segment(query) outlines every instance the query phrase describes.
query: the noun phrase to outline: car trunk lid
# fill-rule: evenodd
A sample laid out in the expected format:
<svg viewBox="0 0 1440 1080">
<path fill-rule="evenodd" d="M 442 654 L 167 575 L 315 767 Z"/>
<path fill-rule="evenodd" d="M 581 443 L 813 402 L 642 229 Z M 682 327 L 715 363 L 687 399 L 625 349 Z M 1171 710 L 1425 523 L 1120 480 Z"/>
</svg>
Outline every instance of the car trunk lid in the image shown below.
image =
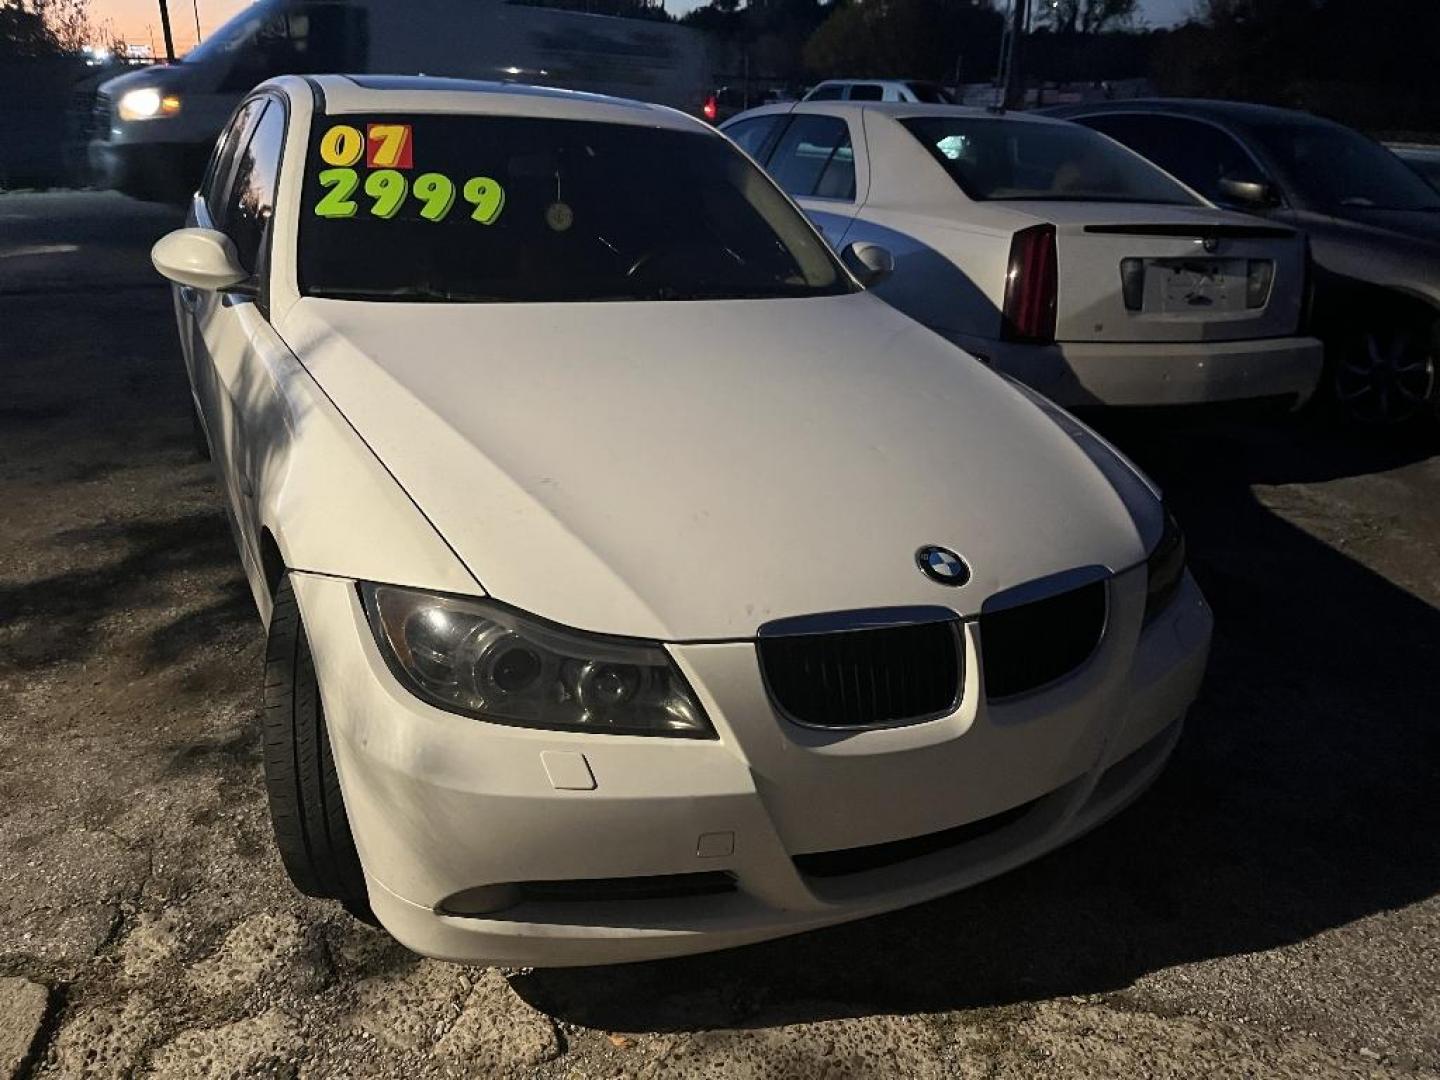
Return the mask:
<svg viewBox="0 0 1440 1080">
<path fill-rule="evenodd" d="M 1057 268 L 1055 339 L 1061 342 L 1174 342 L 1229 341 L 1285 336 L 1298 331 L 1305 275 L 1304 239 L 1292 229 L 1207 208 L 1081 203 L 1023 203 L 1015 207 L 1054 225 Z"/>
</svg>

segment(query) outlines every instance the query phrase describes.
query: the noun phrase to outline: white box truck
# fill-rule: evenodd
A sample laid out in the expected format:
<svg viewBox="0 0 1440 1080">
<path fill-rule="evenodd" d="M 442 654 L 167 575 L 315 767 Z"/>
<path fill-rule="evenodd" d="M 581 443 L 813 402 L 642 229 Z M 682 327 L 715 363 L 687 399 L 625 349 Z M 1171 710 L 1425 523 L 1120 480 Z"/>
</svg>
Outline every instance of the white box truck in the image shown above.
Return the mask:
<svg viewBox="0 0 1440 1080">
<path fill-rule="evenodd" d="M 195 188 L 215 138 L 240 98 L 256 84 L 274 75 L 326 73 L 420 74 L 527 83 L 614 95 L 659 103 L 699 114 L 713 85 L 717 43 L 703 32 L 668 22 L 486 0 L 259 0 L 222 26 L 178 63 L 144 68 L 101 83 L 85 126 L 88 160 L 98 183 L 143 199 L 183 199 Z"/>
</svg>

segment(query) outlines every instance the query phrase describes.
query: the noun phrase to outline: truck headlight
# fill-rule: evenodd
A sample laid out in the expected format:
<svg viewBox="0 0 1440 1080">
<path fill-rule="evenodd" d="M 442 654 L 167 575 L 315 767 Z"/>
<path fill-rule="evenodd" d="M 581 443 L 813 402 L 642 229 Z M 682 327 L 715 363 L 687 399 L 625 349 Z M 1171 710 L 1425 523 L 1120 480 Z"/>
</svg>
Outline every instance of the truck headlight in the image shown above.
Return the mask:
<svg viewBox="0 0 1440 1080">
<path fill-rule="evenodd" d="M 128 92 L 121 96 L 117 105 L 117 111 L 120 118 L 127 121 L 135 121 L 175 115 L 180 111 L 181 104 L 178 96 L 163 94 L 156 88 L 140 88 Z"/>
<path fill-rule="evenodd" d="M 1144 619 L 1148 622 L 1165 608 L 1179 590 L 1185 570 L 1186 552 L 1184 537 L 1174 517 L 1167 509 L 1164 515 L 1164 528 L 1160 539 L 1146 560 L 1147 576 L 1147 593 Z"/>
<path fill-rule="evenodd" d="M 361 596 L 374 636 L 393 673 L 414 694 L 436 707 L 486 720 L 518 726 L 584 732 L 700 738 L 714 738 L 714 732 L 700 704 L 660 644 L 588 634 L 558 627 L 490 601 L 451 597 L 386 585 L 361 583 Z"/>
</svg>

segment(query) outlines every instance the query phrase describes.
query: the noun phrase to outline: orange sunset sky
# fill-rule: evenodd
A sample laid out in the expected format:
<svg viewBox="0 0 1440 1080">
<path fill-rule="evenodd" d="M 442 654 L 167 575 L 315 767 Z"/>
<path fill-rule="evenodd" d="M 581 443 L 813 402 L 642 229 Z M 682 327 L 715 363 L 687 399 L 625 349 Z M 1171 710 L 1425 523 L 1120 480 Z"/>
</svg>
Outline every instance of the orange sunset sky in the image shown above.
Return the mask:
<svg viewBox="0 0 1440 1080">
<path fill-rule="evenodd" d="M 90 0 L 91 21 L 101 30 L 113 28 L 114 34 L 129 43 L 148 44 L 153 39 L 157 56 L 163 56 L 163 40 L 158 0 Z M 169 0 L 171 25 L 177 54 L 183 54 L 196 44 L 196 12 L 197 6 L 201 31 L 205 36 L 237 12 L 248 6 L 249 0 Z"/>
</svg>

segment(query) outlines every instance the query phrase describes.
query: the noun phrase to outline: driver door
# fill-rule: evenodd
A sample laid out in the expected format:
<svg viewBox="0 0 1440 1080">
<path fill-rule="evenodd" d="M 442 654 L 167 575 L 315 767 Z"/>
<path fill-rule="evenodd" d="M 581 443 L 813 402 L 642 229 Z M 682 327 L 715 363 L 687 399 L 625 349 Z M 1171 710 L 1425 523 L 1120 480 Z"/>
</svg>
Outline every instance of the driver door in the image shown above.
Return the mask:
<svg viewBox="0 0 1440 1080">
<path fill-rule="evenodd" d="M 200 189 L 193 198 L 185 225 L 211 228 L 216 227 L 229 191 L 236 157 L 240 149 L 247 144 L 264 100 L 253 98 L 236 111 L 219 139 Z M 209 439 L 208 404 L 213 398 L 209 365 L 196 365 L 196 357 L 204 354 L 204 344 L 200 337 L 200 315 L 205 298 L 200 290 L 187 286 L 175 286 L 174 297 L 183 355 L 190 381 L 195 407 Z"/>
<path fill-rule="evenodd" d="M 226 292 L 198 292 L 194 300 L 193 371 L 214 462 L 224 486 L 231 523 L 248 570 L 259 567 L 257 483 L 266 450 L 252 438 L 279 406 L 275 385 L 269 376 L 269 357 L 286 348 L 268 321 L 267 278 L 272 221 L 286 125 L 285 105 L 269 95 L 255 98 L 246 108 L 254 107 L 241 132 L 227 178 L 215 191 L 216 217 L 211 217 L 210 203 L 196 201 L 196 224 L 221 230 L 233 241 L 241 265 L 250 275 L 243 288 Z"/>
</svg>

